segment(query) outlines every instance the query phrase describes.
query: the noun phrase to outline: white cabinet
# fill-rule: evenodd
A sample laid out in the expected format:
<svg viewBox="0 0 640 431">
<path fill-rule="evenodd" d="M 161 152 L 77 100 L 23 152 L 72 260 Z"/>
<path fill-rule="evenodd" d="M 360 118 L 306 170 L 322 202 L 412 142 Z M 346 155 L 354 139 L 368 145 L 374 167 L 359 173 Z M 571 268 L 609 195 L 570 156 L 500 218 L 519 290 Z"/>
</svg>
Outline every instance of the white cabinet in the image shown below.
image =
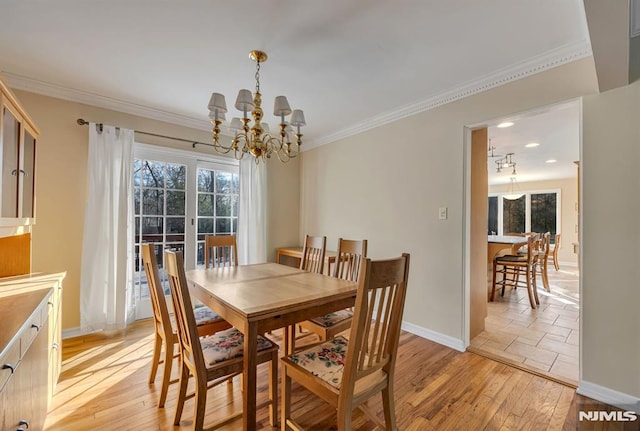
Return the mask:
<svg viewBox="0 0 640 431">
<path fill-rule="evenodd" d="M 39 133 L 32 121 L 9 89 L 0 81 L 0 217 L 4 225 L 11 224 L 31 224 L 35 215 L 35 159 L 36 143 Z"/>
</svg>

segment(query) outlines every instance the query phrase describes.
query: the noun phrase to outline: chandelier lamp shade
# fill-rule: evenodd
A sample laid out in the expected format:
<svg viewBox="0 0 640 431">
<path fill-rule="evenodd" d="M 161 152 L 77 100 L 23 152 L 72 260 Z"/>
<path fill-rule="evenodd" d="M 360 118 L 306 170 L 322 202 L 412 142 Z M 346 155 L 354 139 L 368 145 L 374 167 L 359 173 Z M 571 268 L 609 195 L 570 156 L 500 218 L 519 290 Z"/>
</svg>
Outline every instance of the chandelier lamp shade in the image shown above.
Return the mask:
<svg viewBox="0 0 640 431">
<path fill-rule="evenodd" d="M 278 134 L 271 134 L 267 123 L 263 123 L 262 95 L 260 91 L 260 65 L 267 60 L 267 53 L 253 49 L 250 53 L 250 57 L 256 64 L 256 84 L 254 93 L 247 89 L 239 90 L 234 107 L 241 113 L 243 117 L 233 117 L 228 127 L 233 136 L 230 144 L 226 145 L 220 142 L 220 126 L 226 120 L 227 108 L 224 94 L 212 93 L 208 106 L 209 114 L 213 127 L 212 134 L 213 147 L 216 151 L 223 154 L 232 152 L 239 161 L 247 152 L 254 157 L 256 162 L 265 161 L 275 154 L 281 162 L 286 162 L 298 155 L 302 141 L 301 127 L 306 125 L 304 114 L 302 110 L 292 110 L 286 96 L 276 96 L 274 103 L 274 115 L 280 119 Z M 254 120 L 249 119 L 249 113 Z"/>
</svg>

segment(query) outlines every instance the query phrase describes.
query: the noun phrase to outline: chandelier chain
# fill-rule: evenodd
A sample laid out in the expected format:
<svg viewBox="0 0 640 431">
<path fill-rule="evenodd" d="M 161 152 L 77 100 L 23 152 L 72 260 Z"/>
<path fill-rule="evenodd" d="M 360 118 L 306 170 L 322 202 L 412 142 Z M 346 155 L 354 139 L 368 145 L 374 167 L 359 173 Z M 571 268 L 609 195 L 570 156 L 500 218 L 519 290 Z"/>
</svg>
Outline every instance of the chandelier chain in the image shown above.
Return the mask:
<svg viewBox="0 0 640 431">
<path fill-rule="evenodd" d="M 256 83 L 256 92 L 259 93 L 260 91 L 260 80 L 259 82 L 260 74 L 260 63 L 258 60 L 256 63 L 256 71 L 255 75 Z"/>
</svg>

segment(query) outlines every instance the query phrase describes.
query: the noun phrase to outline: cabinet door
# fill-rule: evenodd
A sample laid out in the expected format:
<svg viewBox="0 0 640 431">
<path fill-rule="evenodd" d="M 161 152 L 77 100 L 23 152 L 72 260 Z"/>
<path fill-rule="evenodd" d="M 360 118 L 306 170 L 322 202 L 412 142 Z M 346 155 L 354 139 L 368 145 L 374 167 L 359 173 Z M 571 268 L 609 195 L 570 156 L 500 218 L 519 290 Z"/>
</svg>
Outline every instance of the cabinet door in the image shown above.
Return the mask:
<svg viewBox="0 0 640 431">
<path fill-rule="evenodd" d="M 21 166 L 19 178 L 21 194 L 20 195 L 21 201 L 20 205 L 21 211 L 20 217 L 25 217 L 34 218 L 34 207 L 35 161 L 36 140 L 27 128 L 25 128 L 25 134 L 20 156 L 21 160 Z"/>
<path fill-rule="evenodd" d="M 0 184 L 1 196 L 0 217 L 6 217 L 13 218 L 18 217 L 18 192 L 19 164 L 18 153 L 20 133 L 20 123 L 5 105 L 2 110 L 2 130 L 0 155 L 1 161 L 1 171 Z"/>
</svg>

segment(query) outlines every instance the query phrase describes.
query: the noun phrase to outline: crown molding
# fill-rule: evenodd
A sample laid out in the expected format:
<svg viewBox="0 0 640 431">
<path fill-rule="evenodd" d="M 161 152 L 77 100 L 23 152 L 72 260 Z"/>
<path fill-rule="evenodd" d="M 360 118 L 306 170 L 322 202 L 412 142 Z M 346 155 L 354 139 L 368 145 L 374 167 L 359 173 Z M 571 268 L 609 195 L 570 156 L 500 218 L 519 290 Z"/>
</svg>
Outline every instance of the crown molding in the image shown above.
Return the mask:
<svg viewBox="0 0 640 431">
<path fill-rule="evenodd" d="M 358 134 L 366 131 L 446 104 L 508 83 L 592 55 L 591 48 L 587 40 L 563 46 L 527 61 L 501 70 L 456 88 L 445 91 L 426 100 L 411 104 L 373 117 L 331 134 L 323 136 L 311 141 L 305 142 L 302 152 Z M 211 131 L 211 123 L 207 120 L 195 118 L 89 92 L 70 88 L 34 79 L 9 72 L 2 72 L 10 88 L 31 92 L 74 102 L 80 103 L 201 130 Z M 225 127 L 221 134 L 231 136 L 230 132 Z"/>
<path fill-rule="evenodd" d="M 211 123 L 207 120 L 203 120 L 183 115 L 141 105 L 118 99 L 108 97 L 93 93 L 66 87 L 34 79 L 9 72 L 3 71 L 1 73 L 11 88 L 30 92 L 61 99 L 134 115 L 200 130 L 211 130 Z"/>
<path fill-rule="evenodd" d="M 314 140 L 304 145 L 304 151 L 308 150 L 355 135 L 380 126 L 426 111 L 430 110 L 457 100 L 509 83 L 592 55 L 591 47 L 587 39 L 577 43 L 568 44 L 526 61 L 500 70 L 479 79 L 439 94 L 426 100 L 404 106 L 392 111 L 381 114 L 363 121 L 352 126 Z"/>
</svg>

